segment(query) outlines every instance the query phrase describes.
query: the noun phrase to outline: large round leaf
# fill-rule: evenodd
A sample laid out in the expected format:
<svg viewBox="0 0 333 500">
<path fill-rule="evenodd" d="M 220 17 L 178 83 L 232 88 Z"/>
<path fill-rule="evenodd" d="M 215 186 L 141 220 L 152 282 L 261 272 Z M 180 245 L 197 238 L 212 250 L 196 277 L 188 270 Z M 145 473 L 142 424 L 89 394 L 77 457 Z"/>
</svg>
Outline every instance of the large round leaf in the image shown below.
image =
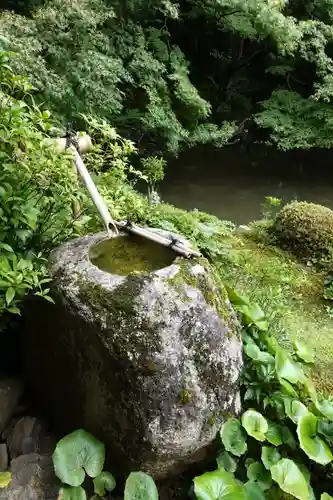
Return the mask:
<svg viewBox="0 0 333 500">
<path fill-rule="evenodd" d="M 244 491 L 244 487 L 236 481 L 233 475 L 219 468 L 217 471 L 212 472 L 208 472 L 194 479 L 194 489 L 197 500 L 245 500 Z"/>
<path fill-rule="evenodd" d="M 282 349 L 278 349 L 276 353 L 275 360 L 275 366 L 277 374 L 279 378 L 284 379 L 293 384 L 296 384 L 303 381 L 305 378 L 304 374 L 299 364 L 294 361 L 289 354 L 289 353 Z"/>
<path fill-rule="evenodd" d="M 321 496 L 320 500 L 333 500 L 333 497 L 332 497 L 326 493 L 323 493 Z"/>
<path fill-rule="evenodd" d="M 154 481 L 151 476 L 141 472 L 132 472 L 126 480 L 124 496 L 124 500 L 158 500 L 158 491 Z"/>
<path fill-rule="evenodd" d="M 310 413 L 307 415 L 300 417 L 297 428 L 297 434 L 300 442 L 300 446 L 302 449 L 308 456 L 312 460 L 323 465 L 326 465 L 333 460 L 333 456 L 329 447 L 326 442 L 317 435 L 318 419 L 315 415 Z"/>
<path fill-rule="evenodd" d="M 324 400 L 320 402 L 317 400 L 315 403 L 316 408 L 327 418 L 331 421 L 333 421 L 333 402 L 332 402 L 328 400 Z"/>
<path fill-rule="evenodd" d="M 276 464 L 281 458 L 281 456 L 277 449 L 272 447 L 267 446 L 263 446 L 261 456 L 262 463 L 263 463 L 266 469 L 270 470 L 272 466 Z"/>
<path fill-rule="evenodd" d="M 265 435 L 268 429 L 268 423 L 266 419 L 258 412 L 254 410 L 248 410 L 243 414 L 242 419 L 242 424 L 248 434 L 254 438 L 259 441 L 265 441 Z"/>
<path fill-rule="evenodd" d="M 281 434 L 281 430 L 279 426 L 270 421 L 266 421 L 268 422 L 268 429 L 265 435 L 265 437 L 267 441 L 275 446 L 280 446 L 283 442 L 283 440 Z"/>
<path fill-rule="evenodd" d="M 246 500 L 265 500 L 266 498 L 264 492 L 256 482 L 248 481 L 248 482 L 244 484 L 244 487 L 246 495 Z"/>
<path fill-rule="evenodd" d="M 307 363 L 313 363 L 314 361 L 314 353 L 312 349 L 308 345 L 303 342 L 299 340 L 294 340 L 294 345 L 295 351 L 298 357 Z"/>
<path fill-rule="evenodd" d="M 220 433 L 221 439 L 223 444 L 227 451 L 231 452 L 234 456 L 240 456 L 244 454 L 247 449 L 246 436 L 238 419 L 230 418 L 223 424 Z"/>
<path fill-rule="evenodd" d="M 81 429 L 73 432 L 59 441 L 53 456 L 53 462 L 56 475 L 63 483 L 76 487 L 81 485 L 85 477 L 85 472 L 93 478 L 99 475 L 102 471 L 105 458 L 105 448 L 103 444 L 87 432 Z"/>
<path fill-rule="evenodd" d="M 265 469 L 262 463 L 258 462 L 253 462 L 248 466 L 247 471 L 247 475 L 248 479 L 252 482 L 256 482 L 260 487 L 263 491 L 264 491 L 270 488 L 272 483 L 271 476 L 269 472 Z"/>
<path fill-rule="evenodd" d="M 94 489 L 95 493 L 102 497 L 105 495 L 106 491 L 110 492 L 113 491 L 116 486 L 116 482 L 112 474 L 106 471 L 102 471 L 93 481 L 94 485 Z"/>
<path fill-rule="evenodd" d="M 80 486 L 78 487 L 65 487 L 60 489 L 59 493 L 58 500 L 87 500 L 87 496 L 85 490 Z"/>
<path fill-rule="evenodd" d="M 285 402 L 285 411 L 287 415 L 293 422 L 297 424 L 300 417 L 306 415 L 310 413 L 306 406 L 304 404 L 297 400 L 290 399 L 286 399 Z"/>
<path fill-rule="evenodd" d="M 235 459 L 226 451 L 223 451 L 218 455 L 216 459 L 218 467 L 223 469 L 228 472 L 235 472 L 237 468 L 237 463 Z"/>
<path fill-rule="evenodd" d="M 298 466 L 290 459 L 282 459 L 276 464 L 271 467 L 271 474 L 273 479 L 279 486 L 282 490 L 291 495 L 292 495 L 300 500 L 309 500 L 309 490 L 307 482 Z"/>
</svg>

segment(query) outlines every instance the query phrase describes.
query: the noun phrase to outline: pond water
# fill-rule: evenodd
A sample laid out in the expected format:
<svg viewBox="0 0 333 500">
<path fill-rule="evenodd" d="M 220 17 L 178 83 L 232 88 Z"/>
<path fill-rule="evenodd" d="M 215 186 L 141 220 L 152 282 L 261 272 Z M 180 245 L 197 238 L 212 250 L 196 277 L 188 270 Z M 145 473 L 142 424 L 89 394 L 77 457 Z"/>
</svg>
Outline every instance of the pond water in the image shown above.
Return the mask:
<svg viewBox="0 0 333 500">
<path fill-rule="evenodd" d="M 279 152 L 272 149 L 257 146 L 248 151 L 244 151 L 239 148 L 226 148 L 220 151 L 204 150 L 197 150 L 181 156 L 169 166 L 166 178 L 160 186 L 160 192 L 163 200 L 182 208 L 189 209 L 195 208 L 215 215 L 222 219 L 231 220 L 236 223 L 243 224 L 259 218 L 262 210 L 262 204 L 266 196 L 273 196 L 281 198 L 285 201 L 296 199 L 309 201 L 325 205 L 333 209 L 333 152 L 327 151 L 320 151 L 289 153 Z"/>
</svg>

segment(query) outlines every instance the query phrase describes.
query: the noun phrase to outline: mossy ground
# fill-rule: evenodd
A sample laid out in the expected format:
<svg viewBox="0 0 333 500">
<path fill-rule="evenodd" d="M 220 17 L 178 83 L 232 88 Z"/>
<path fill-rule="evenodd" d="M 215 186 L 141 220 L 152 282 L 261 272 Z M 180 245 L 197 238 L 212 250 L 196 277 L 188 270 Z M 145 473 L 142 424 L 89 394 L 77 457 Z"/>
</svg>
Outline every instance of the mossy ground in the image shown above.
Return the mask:
<svg viewBox="0 0 333 500">
<path fill-rule="evenodd" d="M 333 394 L 333 320 L 327 312 L 322 295 L 323 274 L 315 271 L 311 268 L 301 265 L 290 255 L 274 247 L 255 243 L 247 236 L 229 238 L 230 249 L 227 257 L 217 264 L 218 271 L 225 282 L 252 301 L 258 303 L 266 312 L 270 321 L 270 328 L 275 337 L 285 345 L 290 346 L 294 337 L 301 339 L 314 348 L 316 355 L 316 363 L 313 373 L 313 377 L 319 390 Z"/>
</svg>

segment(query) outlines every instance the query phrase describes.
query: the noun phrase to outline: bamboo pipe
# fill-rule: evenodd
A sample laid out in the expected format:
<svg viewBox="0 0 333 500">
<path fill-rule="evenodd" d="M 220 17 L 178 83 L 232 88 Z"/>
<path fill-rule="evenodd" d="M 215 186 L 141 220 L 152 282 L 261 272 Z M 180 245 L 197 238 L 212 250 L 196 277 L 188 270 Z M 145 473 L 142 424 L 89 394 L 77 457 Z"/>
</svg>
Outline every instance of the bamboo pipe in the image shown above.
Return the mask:
<svg viewBox="0 0 333 500">
<path fill-rule="evenodd" d="M 132 224 L 130 225 L 124 222 L 115 222 L 119 229 L 127 231 L 133 234 L 150 240 L 154 242 L 162 245 L 171 249 L 176 253 L 186 258 L 195 257 L 201 257 L 200 253 L 184 246 L 181 242 L 174 242 L 166 237 L 163 236 Z"/>
</svg>

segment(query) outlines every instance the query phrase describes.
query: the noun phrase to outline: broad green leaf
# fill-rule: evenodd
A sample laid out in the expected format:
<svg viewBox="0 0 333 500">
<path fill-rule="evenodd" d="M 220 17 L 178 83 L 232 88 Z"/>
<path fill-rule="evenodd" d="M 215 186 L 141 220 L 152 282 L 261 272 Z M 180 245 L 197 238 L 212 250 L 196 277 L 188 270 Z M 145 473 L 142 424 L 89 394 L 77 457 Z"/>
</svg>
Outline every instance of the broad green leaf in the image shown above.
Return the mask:
<svg viewBox="0 0 333 500">
<path fill-rule="evenodd" d="M 7 252 L 14 253 L 14 252 L 13 248 L 9 245 L 4 243 L 0 243 L 0 249 L 6 250 Z"/>
<path fill-rule="evenodd" d="M 279 486 L 283 491 L 301 500 L 309 500 L 309 490 L 307 482 L 298 466 L 290 459 L 281 459 L 279 462 L 271 467 L 271 474 L 273 479 Z"/>
<path fill-rule="evenodd" d="M 295 398 L 298 398 L 298 393 L 288 381 L 283 379 L 284 378 L 279 378 L 279 382 L 281 386 L 281 391 L 286 394 Z"/>
<path fill-rule="evenodd" d="M 275 362 L 275 366 L 277 374 L 280 379 L 284 379 L 293 384 L 301 383 L 305 378 L 302 370 L 298 363 L 296 363 L 286 351 L 282 349 L 278 349 L 276 353 Z"/>
<path fill-rule="evenodd" d="M 126 480 L 124 496 L 124 500 L 158 500 L 158 491 L 155 483 L 152 477 L 142 472 L 132 472 Z"/>
<path fill-rule="evenodd" d="M 290 429 L 287 426 L 283 425 L 285 426 L 280 426 L 280 430 L 282 438 L 282 442 L 287 445 L 292 449 L 295 450 L 297 447 L 297 443 L 295 438 L 293 434 Z"/>
<path fill-rule="evenodd" d="M 106 471 L 102 471 L 93 481 L 94 487 L 94 492 L 100 496 L 102 497 L 105 495 L 106 491 L 110 492 L 114 490 L 116 486 L 116 482 L 112 474 Z"/>
<path fill-rule="evenodd" d="M 318 419 L 315 415 L 310 413 L 307 415 L 300 417 L 297 427 L 297 433 L 302 450 L 307 454 L 310 459 L 323 465 L 326 465 L 333 460 L 333 456 L 329 447 L 326 442 L 317 435 Z"/>
<path fill-rule="evenodd" d="M 228 472 L 235 472 L 237 468 L 237 463 L 235 459 L 226 451 L 222 451 L 218 456 L 216 460 L 217 462 L 218 467 L 223 469 Z"/>
<path fill-rule="evenodd" d="M 9 472 L 0 472 L 0 489 L 5 488 L 10 484 L 12 478 L 12 474 Z"/>
<path fill-rule="evenodd" d="M 80 486 L 84 480 L 86 472 L 89 476 L 93 478 L 99 475 L 102 471 L 105 458 L 105 448 L 103 444 L 84 430 L 80 429 L 70 434 L 59 441 L 53 455 L 53 462 L 56 475 L 62 482 L 71 486 Z"/>
<path fill-rule="evenodd" d="M 323 493 L 321 496 L 320 500 L 333 500 L 333 497 L 332 497 L 326 493 Z"/>
<path fill-rule="evenodd" d="M 254 438 L 259 441 L 265 441 L 265 435 L 268 429 L 268 423 L 266 419 L 258 412 L 254 410 L 248 410 L 243 414 L 242 419 L 242 424 L 248 434 Z"/>
<path fill-rule="evenodd" d="M 15 289 L 11 287 L 9 287 L 6 292 L 6 294 L 5 296 L 7 305 L 11 305 L 10 304 L 13 300 L 15 296 Z"/>
<path fill-rule="evenodd" d="M 220 433 L 221 439 L 223 444 L 227 451 L 231 452 L 234 455 L 239 457 L 245 453 L 247 449 L 246 436 L 238 419 L 230 418 L 222 426 Z"/>
<path fill-rule="evenodd" d="M 307 363 L 313 363 L 314 361 L 314 353 L 312 349 L 307 345 L 303 342 L 299 340 L 295 340 L 293 343 L 294 345 L 295 351 L 298 357 Z"/>
<path fill-rule="evenodd" d="M 217 471 L 212 472 L 208 472 L 198 477 L 194 478 L 194 489 L 197 500 L 245 500 L 244 495 L 244 490 L 241 485 L 237 483 L 233 475 L 219 468 Z"/>
<path fill-rule="evenodd" d="M 232 304 L 232 305 L 236 306 L 249 305 L 249 301 L 244 297 L 243 297 L 236 292 L 237 291 L 231 288 L 227 285 L 225 285 L 225 286 L 228 296 L 229 299 Z"/>
<path fill-rule="evenodd" d="M 244 487 L 246 495 L 246 500 L 265 500 L 266 498 L 264 492 L 256 482 L 248 481 L 248 482 L 244 484 Z"/>
<path fill-rule="evenodd" d="M 315 405 L 318 411 L 327 418 L 331 421 L 333 421 L 333 404 L 332 402 L 328 400 L 324 400 L 320 402 L 317 400 L 315 403 Z"/>
<path fill-rule="evenodd" d="M 76 487 L 64 487 L 60 489 L 59 494 L 58 500 L 87 500 L 87 498 L 85 490 L 80 486 Z"/>
<path fill-rule="evenodd" d="M 265 438 L 267 441 L 275 446 L 279 446 L 283 443 L 283 439 L 282 439 L 280 427 L 270 421 L 266 421 L 268 422 L 268 429 L 265 435 Z"/>
<path fill-rule="evenodd" d="M 317 432 L 324 436 L 331 446 L 333 445 L 333 423 L 331 422 L 327 422 L 323 420 L 319 419 L 318 421 Z"/>
<path fill-rule="evenodd" d="M 293 422 L 297 424 L 300 417 L 306 415 L 310 413 L 307 408 L 304 404 L 297 400 L 285 399 L 285 411 L 287 415 Z"/>
<path fill-rule="evenodd" d="M 258 304 L 248 304 L 246 305 L 236 306 L 237 310 L 243 314 L 243 319 L 245 323 L 249 326 L 253 324 L 260 330 L 266 332 L 268 329 L 268 324 L 265 313 L 262 310 Z"/>
<path fill-rule="evenodd" d="M 258 462 L 254 462 L 249 465 L 247 469 L 247 475 L 248 479 L 252 482 L 257 482 L 261 489 L 264 491 L 270 488 L 272 483 L 271 476 L 269 472 L 265 469 L 262 463 Z"/>
<path fill-rule="evenodd" d="M 253 342 L 252 342 L 245 344 L 244 350 L 247 356 L 253 360 L 264 364 L 274 364 L 274 357 L 268 353 L 260 350 L 258 346 Z"/>
<path fill-rule="evenodd" d="M 267 470 L 270 470 L 272 466 L 276 464 L 281 458 L 281 456 L 279 452 L 276 448 L 265 446 L 264 445 L 262 449 L 261 458 L 262 462 Z"/>
</svg>

